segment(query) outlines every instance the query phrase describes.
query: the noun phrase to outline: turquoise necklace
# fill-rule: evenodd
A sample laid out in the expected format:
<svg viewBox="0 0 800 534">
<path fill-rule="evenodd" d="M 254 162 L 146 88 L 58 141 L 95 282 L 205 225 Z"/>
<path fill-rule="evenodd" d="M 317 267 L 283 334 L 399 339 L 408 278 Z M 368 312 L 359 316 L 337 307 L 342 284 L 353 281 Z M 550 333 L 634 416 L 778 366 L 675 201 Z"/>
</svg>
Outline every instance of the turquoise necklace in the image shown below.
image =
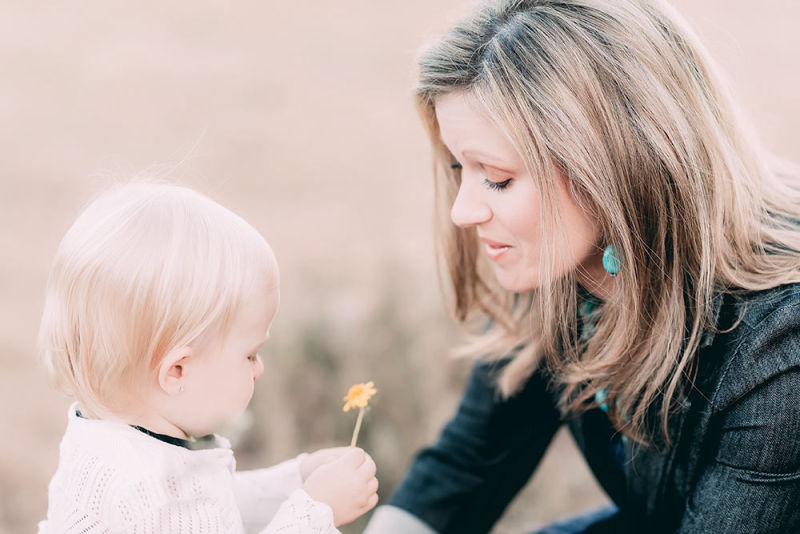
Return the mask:
<svg viewBox="0 0 800 534">
<path fill-rule="evenodd" d="M 600 315 L 600 308 L 601 300 L 585 289 L 581 291 L 582 299 L 579 305 L 578 311 L 582 324 L 581 341 L 586 342 L 589 340 L 596 330 L 596 323 Z M 595 392 L 594 398 L 595 402 L 602 411 L 607 413 L 609 408 L 607 398 L 607 390 L 604 388 Z M 627 443 L 627 438 L 623 435 L 621 439 L 623 443 Z"/>
</svg>

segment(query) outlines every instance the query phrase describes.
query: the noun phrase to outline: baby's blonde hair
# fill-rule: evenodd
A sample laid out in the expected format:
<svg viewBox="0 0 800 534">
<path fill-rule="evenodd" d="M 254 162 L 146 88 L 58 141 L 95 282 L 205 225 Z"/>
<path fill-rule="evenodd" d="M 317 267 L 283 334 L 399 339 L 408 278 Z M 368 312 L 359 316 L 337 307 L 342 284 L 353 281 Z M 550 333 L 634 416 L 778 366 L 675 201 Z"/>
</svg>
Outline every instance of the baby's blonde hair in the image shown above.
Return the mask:
<svg viewBox="0 0 800 534">
<path fill-rule="evenodd" d="M 176 347 L 202 343 L 206 333 L 224 333 L 243 296 L 257 277 L 265 273 L 270 283 L 278 284 L 277 268 L 272 251 L 261 235 L 239 216 L 201 194 L 182 186 L 167 183 L 137 182 L 114 187 L 98 196 L 78 217 L 60 243 L 50 272 L 39 336 L 39 347 L 51 378 L 57 386 L 80 402 L 83 412 L 96 418 L 125 412 L 135 400 L 134 389 L 143 380 L 154 379 L 154 372 L 166 352 Z"/>
</svg>

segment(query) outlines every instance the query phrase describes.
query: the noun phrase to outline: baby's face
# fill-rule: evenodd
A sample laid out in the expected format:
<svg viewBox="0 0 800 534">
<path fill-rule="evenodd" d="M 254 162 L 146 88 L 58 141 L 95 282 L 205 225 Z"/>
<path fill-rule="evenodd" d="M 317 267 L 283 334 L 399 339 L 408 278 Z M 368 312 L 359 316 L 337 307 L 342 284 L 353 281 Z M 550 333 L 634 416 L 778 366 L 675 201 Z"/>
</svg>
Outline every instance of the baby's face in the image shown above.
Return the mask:
<svg viewBox="0 0 800 534">
<path fill-rule="evenodd" d="M 191 435 L 199 436 L 212 432 L 222 424 L 240 415 L 246 408 L 252 396 L 255 382 L 263 371 L 263 364 L 258 352 L 269 336 L 269 329 L 279 305 L 279 290 L 275 279 L 268 280 L 264 277 L 245 293 L 244 299 L 232 320 L 229 331 L 225 336 L 219 335 L 207 340 L 193 355 L 193 362 L 186 366 L 184 380 L 186 396 L 193 413 L 186 413 L 183 429 Z"/>
</svg>

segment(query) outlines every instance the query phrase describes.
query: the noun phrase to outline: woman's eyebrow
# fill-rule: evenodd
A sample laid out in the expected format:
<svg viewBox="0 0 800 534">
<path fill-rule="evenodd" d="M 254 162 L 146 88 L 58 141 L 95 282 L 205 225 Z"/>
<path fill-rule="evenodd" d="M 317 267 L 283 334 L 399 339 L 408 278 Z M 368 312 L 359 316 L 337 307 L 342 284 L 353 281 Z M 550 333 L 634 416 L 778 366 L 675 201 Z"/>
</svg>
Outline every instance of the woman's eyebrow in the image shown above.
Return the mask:
<svg viewBox="0 0 800 534">
<path fill-rule="evenodd" d="M 512 172 L 514 168 L 514 165 L 509 166 L 509 162 L 506 160 L 502 161 L 495 156 L 477 149 L 467 149 L 463 151 L 463 155 L 472 159 L 478 160 L 482 160 L 482 165 L 488 167 L 505 172 Z"/>
<path fill-rule="evenodd" d="M 483 167 L 489 170 L 497 171 L 498 172 L 502 174 L 516 174 L 514 173 L 516 172 L 509 168 L 505 167 L 501 167 L 489 164 L 484 164 Z"/>
</svg>

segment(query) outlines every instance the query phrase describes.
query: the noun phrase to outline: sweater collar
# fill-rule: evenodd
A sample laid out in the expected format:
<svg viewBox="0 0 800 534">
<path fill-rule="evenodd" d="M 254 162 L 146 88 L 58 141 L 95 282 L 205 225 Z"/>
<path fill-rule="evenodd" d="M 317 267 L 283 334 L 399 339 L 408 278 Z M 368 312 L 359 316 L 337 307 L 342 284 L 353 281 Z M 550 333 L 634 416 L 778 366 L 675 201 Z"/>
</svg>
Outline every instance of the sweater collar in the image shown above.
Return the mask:
<svg viewBox="0 0 800 534">
<path fill-rule="evenodd" d="M 148 436 L 170 445 L 181 447 L 190 450 L 200 450 L 218 448 L 219 444 L 214 434 L 210 434 L 192 439 L 184 439 L 158 433 L 137 425 L 127 425 L 130 427 Z M 79 418 L 89 420 L 81 412 L 79 407 L 75 405 L 74 413 Z"/>
</svg>

